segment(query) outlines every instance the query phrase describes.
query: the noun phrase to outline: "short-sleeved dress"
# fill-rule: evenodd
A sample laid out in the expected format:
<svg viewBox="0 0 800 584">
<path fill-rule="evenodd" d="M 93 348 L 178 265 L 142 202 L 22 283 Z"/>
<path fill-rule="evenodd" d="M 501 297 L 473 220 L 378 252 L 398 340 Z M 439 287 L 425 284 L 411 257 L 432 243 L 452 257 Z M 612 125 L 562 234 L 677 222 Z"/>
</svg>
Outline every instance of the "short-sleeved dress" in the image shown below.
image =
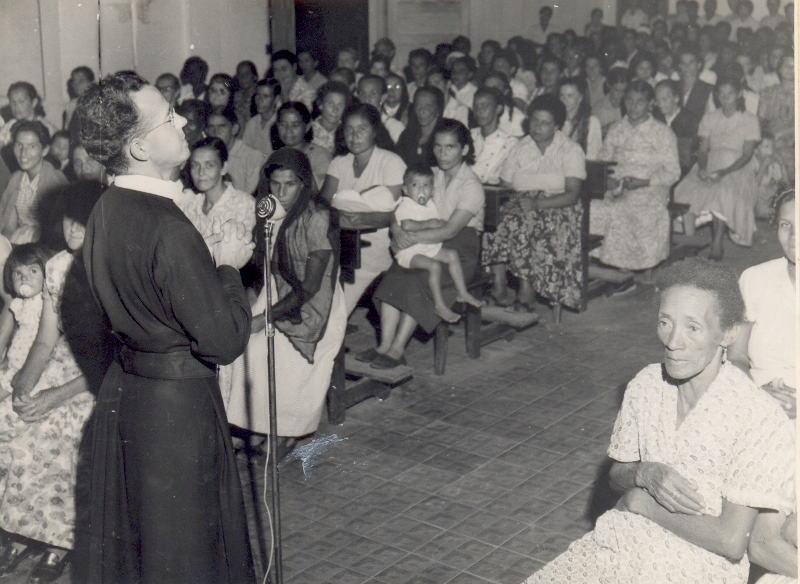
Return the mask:
<svg viewBox="0 0 800 584">
<path fill-rule="evenodd" d="M 85 424 L 93 410 L 94 398 L 89 391 L 80 393 L 49 412 L 45 419 L 32 423 L 22 422 L 12 408 L 12 400 L 8 398 L 0 402 L 0 498 L 0 526 L 3 530 L 55 546 L 69 549 L 73 548 L 75 521 L 75 492 L 79 445 Z M 56 345 L 46 368 L 35 387 L 35 391 L 59 386 L 82 375 L 63 335 Z M 72 265 L 73 255 L 65 251 L 51 258 L 46 265 L 46 285 L 58 311 L 67 273 Z"/>
<path fill-rule="evenodd" d="M 751 160 L 748 164 L 715 182 L 703 182 L 699 176 L 699 169 L 697 164 L 675 189 L 675 202 L 690 204 L 690 212 L 696 216 L 707 210 L 727 224 L 731 240 L 740 245 L 751 246 L 755 223 L 754 212 L 757 192 L 755 161 Z M 720 108 L 704 115 L 698 130 L 698 136 L 709 140 L 707 171 L 713 172 L 727 167 L 742 155 L 744 143 L 748 141 L 760 141 L 761 137 L 758 118 L 749 112 L 736 112 L 727 118 Z"/>
<path fill-rule="evenodd" d="M 676 429 L 678 389 L 667 380 L 660 364 L 647 366 L 629 383 L 611 438 L 608 456 L 621 462 L 653 461 L 669 465 L 687 479 L 695 481 L 706 505 L 704 515 L 720 516 L 723 498 L 732 503 L 790 513 L 794 503 L 787 497 L 789 474 L 785 471 L 794 464 L 794 443 L 791 424 L 778 405 L 740 370 L 727 362 L 721 368 L 715 380 Z M 594 530 L 572 544 L 567 551 L 526 580 L 526 584 L 646 582 L 690 582 L 744 584 L 748 579 L 749 563 L 746 555 L 736 563 L 688 542 L 643 516 L 614 509 L 607 512 L 598 519 Z"/>
<path fill-rule="evenodd" d="M 519 139 L 498 129 L 489 136 L 483 137 L 480 128 L 473 128 L 471 133 L 475 147 L 475 163 L 471 167 L 483 184 L 498 185 L 500 179 L 499 175 L 502 164 L 514 149 Z"/>
<path fill-rule="evenodd" d="M 335 158 L 331 161 L 327 174 L 338 180 L 338 190 L 352 189 L 361 192 L 376 185 L 391 186 L 402 184 L 406 165 L 400 157 L 392 152 L 375 147 L 369 161 L 359 177 L 355 176 L 353 165 L 354 155 L 349 153 Z M 344 292 L 349 314 L 354 310 L 360 297 L 375 278 L 389 268 L 393 262 L 390 253 L 389 227 L 377 229 L 375 232 L 362 234 L 361 239 L 371 245 L 362 249 L 361 258 L 361 268 L 355 271 L 355 281 L 344 285 Z"/>
<path fill-rule="evenodd" d="M 542 192 L 545 197 L 564 192 L 566 177 L 584 180 L 586 175 L 584 154 L 579 145 L 569 139 L 560 131 L 556 131 L 552 142 L 543 154 L 530 136 L 523 138 L 501 167 L 500 178 L 514 187 L 519 195 L 501 206 L 499 224 L 495 233 L 484 233 L 483 265 L 506 264 L 514 275 L 529 280 L 534 290 L 546 298 L 575 309 L 580 308 L 582 280 L 580 231 L 583 215 L 582 205 L 579 200 L 567 207 L 526 211 L 521 206 L 521 199 Z"/>
<path fill-rule="evenodd" d="M 444 247 L 454 250 L 458 253 L 466 283 L 471 281 L 478 267 L 480 250 L 480 234 L 483 230 L 485 197 L 481 183 L 466 163 L 462 163 L 455 177 L 446 186 L 445 172 L 434 166 L 434 202 L 442 219 L 447 221 L 457 209 L 469 212 L 472 216 L 466 226 L 453 238 L 442 242 Z M 428 274 L 425 270 L 404 269 L 395 261 L 384 276 L 374 294 L 375 298 L 392 306 L 409 315 L 430 334 L 442 320 L 435 313 L 433 300 L 428 283 Z M 446 304 L 453 304 L 456 295 L 448 272 L 444 271 L 442 275 L 443 297 Z"/>
<path fill-rule="evenodd" d="M 206 215 L 203 211 L 205 196 L 201 193 L 196 193 L 187 188 L 175 200 L 176 205 L 180 208 L 204 238 L 211 234 L 214 218 L 218 218 L 223 223 L 231 219 L 244 224 L 247 231 L 251 233 L 256 224 L 255 207 L 255 198 L 249 194 L 234 188 L 232 184 L 228 183 L 222 195 Z"/>
<path fill-rule="evenodd" d="M 607 135 L 599 155 L 599 160 L 616 162 L 613 172 L 616 178 L 631 177 L 650 180 L 649 186 L 627 191 L 616 197 L 608 193 L 603 200 L 592 200 L 590 210 L 590 233 L 604 236 L 602 246 L 592 252 L 603 262 L 621 269 L 642 270 L 654 267 L 669 256 L 669 235 L 670 225 L 668 209 L 670 187 L 681 178 L 676 136 L 671 129 L 652 117 L 634 127 L 626 117 L 613 125 Z"/>
<path fill-rule="evenodd" d="M 775 379 L 782 379 L 787 386 L 794 387 L 796 380 L 795 330 L 797 319 L 795 296 L 795 287 L 788 273 L 788 259 L 779 258 L 749 268 L 742 273 L 739 284 L 747 311 L 747 319 L 752 325 L 748 348 L 751 375 L 757 385 L 762 386 L 771 382 Z"/>
</svg>

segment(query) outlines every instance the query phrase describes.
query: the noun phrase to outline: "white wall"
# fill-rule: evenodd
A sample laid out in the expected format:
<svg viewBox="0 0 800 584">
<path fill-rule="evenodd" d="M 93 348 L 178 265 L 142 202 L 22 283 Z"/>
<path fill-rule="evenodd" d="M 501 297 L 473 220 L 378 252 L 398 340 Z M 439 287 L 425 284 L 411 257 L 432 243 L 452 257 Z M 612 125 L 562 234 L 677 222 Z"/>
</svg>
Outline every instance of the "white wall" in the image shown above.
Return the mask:
<svg viewBox="0 0 800 584">
<path fill-rule="evenodd" d="M 97 0 L 0 0 L 0 105 L 7 103 L 6 88 L 18 79 L 31 82 L 42 95 L 48 119 L 60 127 L 61 114 L 68 100 L 66 86 L 71 70 L 80 65 L 87 65 L 97 72 L 109 73 L 123 69 L 134 69 L 152 82 L 163 72 L 179 73 L 182 63 L 188 56 L 199 55 L 208 61 L 211 74 L 218 72 L 234 73 L 237 62 L 247 59 L 255 62 L 261 75 L 268 65 L 265 47 L 269 41 L 267 0 L 100 0 L 99 21 Z"/>
</svg>

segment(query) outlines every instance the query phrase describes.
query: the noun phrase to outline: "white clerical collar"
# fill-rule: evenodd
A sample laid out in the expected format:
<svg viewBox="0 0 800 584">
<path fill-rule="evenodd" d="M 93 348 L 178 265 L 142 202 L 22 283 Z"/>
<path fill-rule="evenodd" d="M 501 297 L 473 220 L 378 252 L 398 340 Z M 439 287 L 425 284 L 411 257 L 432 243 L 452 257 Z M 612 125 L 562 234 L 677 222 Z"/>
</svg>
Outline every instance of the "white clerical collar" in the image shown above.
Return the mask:
<svg viewBox="0 0 800 584">
<path fill-rule="evenodd" d="M 113 184 L 120 188 L 122 188 L 144 192 L 167 198 L 173 200 L 181 194 L 183 189 L 180 181 L 167 181 L 142 175 L 120 175 L 115 177 Z"/>
</svg>

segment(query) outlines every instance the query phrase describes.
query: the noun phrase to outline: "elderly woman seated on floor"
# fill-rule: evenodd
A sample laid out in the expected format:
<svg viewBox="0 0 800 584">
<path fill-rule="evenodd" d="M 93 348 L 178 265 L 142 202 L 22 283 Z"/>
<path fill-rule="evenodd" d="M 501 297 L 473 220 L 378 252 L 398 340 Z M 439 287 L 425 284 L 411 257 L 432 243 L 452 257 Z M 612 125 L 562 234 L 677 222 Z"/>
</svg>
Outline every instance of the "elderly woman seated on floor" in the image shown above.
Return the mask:
<svg viewBox="0 0 800 584">
<path fill-rule="evenodd" d="M 598 519 L 594 530 L 572 544 L 568 550 L 527 580 L 527 584 L 561 582 L 663 582 L 668 574 L 675 581 L 746 583 L 750 566 L 745 552 L 760 508 L 789 514 L 795 505 L 789 496 L 794 447 L 791 424 L 780 406 L 739 369 L 726 360 L 727 347 L 733 342 L 744 319 L 744 303 L 733 273 L 708 260 L 693 258 L 672 265 L 659 285 L 658 336 L 664 347 L 664 363 L 647 366 L 629 383 L 613 430 L 608 455 L 615 461 L 610 472 L 611 486 L 624 494 L 616 506 Z"/>
<path fill-rule="evenodd" d="M 556 95 L 547 94 L 535 98 L 528 109 L 528 135 L 520 141 L 501 166 L 500 173 L 501 184 L 516 191 L 517 195 L 501 207 L 499 224 L 496 231 L 485 235 L 482 263 L 490 268 L 493 276 L 492 296 L 497 305 L 508 306 L 511 311 L 532 313 L 537 294 L 572 308 L 580 307 L 582 280 L 580 230 L 582 215 L 579 193 L 586 175 L 584 154 L 580 146 L 560 131 L 567 117 L 565 106 Z M 521 281 L 516 299 L 507 287 L 506 276 L 508 270 Z"/>
</svg>

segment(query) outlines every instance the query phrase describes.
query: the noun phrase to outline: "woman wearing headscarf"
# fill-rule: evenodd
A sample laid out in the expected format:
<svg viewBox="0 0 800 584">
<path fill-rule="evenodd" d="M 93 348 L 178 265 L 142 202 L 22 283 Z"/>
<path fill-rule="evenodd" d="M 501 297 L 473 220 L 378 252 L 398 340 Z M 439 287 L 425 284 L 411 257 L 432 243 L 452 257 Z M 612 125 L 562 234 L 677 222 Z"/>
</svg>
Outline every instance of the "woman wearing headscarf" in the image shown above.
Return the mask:
<svg viewBox="0 0 800 584">
<path fill-rule="evenodd" d="M 259 199 L 271 195 L 280 203 L 279 210 L 271 220 L 275 222 L 273 230 L 274 248 L 271 258 L 272 316 L 276 330 L 275 341 L 278 434 L 284 443 L 290 438 L 314 433 L 318 425 L 335 358 L 343 341 L 347 318 L 343 292 L 338 281 L 338 233 L 332 229 L 328 210 L 314 203 L 314 181 L 308 157 L 297 149 L 283 148 L 273 153 L 267 161 L 258 191 Z M 261 435 L 269 432 L 265 323 L 266 291 L 263 272 L 251 295 L 253 318 L 250 340 L 246 352 L 230 366 L 220 371 L 220 383 L 229 423 Z M 264 219 L 257 219 L 254 261 L 261 270 L 265 257 Z"/>
</svg>

